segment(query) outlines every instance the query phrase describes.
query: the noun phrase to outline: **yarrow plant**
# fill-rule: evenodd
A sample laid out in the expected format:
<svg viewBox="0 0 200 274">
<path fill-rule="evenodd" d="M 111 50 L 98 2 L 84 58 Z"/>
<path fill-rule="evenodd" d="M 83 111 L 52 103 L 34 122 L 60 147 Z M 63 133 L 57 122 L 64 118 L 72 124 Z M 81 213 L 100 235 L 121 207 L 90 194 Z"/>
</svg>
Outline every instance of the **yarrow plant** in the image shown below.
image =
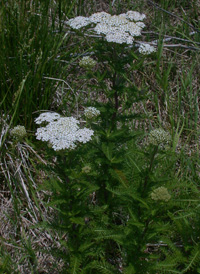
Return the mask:
<svg viewBox="0 0 200 274">
<path fill-rule="evenodd" d="M 49 142 L 49 143 L 55 151 L 57 151 L 67 149 L 71 149 L 69 150 L 76 148 L 78 142 L 81 143 L 86 143 L 90 141 L 94 133 L 93 130 L 86 128 L 79 128 L 79 121 L 73 117 L 61 117 L 58 115 L 60 114 L 47 112 L 48 113 L 42 114 L 37 118 L 36 117 L 35 121 L 37 124 L 41 124 L 43 122 L 47 122 L 48 124 L 47 126 L 43 127 L 37 129 L 36 136 L 37 139 L 40 140 Z"/>
<path fill-rule="evenodd" d="M 93 68 L 94 68 L 97 63 L 95 60 L 88 56 L 86 56 L 82 58 L 79 63 L 79 66 L 85 68 L 85 69 L 89 69 L 89 70 Z"/>
</svg>

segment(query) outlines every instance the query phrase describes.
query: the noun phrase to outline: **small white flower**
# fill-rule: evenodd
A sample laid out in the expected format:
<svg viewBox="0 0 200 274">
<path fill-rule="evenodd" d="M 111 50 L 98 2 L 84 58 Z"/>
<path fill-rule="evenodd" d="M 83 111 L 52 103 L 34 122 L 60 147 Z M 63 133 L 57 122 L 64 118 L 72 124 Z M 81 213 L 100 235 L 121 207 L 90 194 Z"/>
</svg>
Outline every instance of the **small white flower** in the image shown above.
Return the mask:
<svg viewBox="0 0 200 274">
<path fill-rule="evenodd" d="M 106 35 L 105 39 L 109 42 L 114 42 L 120 44 L 126 43 L 127 44 L 133 44 L 134 39 L 127 33 L 125 32 L 119 31 L 117 32 L 110 32 Z"/>
<path fill-rule="evenodd" d="M 38 118 L 35 119 L 35 123 L 38 124 L 42 124 L 44 122 L 51 122 L 56 120 L 60 118 L 60 115 L 58 113 L 52 112 L 47 112 L 40 114 Z"/>
<path fill-rule="evenodd" d="M 110 26 L 117 26 L 117 27 L 127 24 L 129 22 L 126 18 L 118 16 L 119 15 L 114 15 L 110 17 L 108 22 L 106 23 Z"/>
<path fill-rule="evenodd" d="M 92 136 L 94 132 L 93 130 L 86 128 L 82 128 L 84 129 L 79 129 L 76 133 L 76 140 L 82 143 L 86 143 L 90 141 Z"/>
<path fill-rule="evenodd" d="M 75 29 L 79 29 L 90 24 L 92 22 L 89 19 L 89 18 L 81 16 L 80 16 L 73 18 L 68 21 L 67 23 L 71 28 Z"/>
<path fill-rule="evenodd" d="M 108 24 L 104 23 L 99 23 L 95 26 L 94 31 L 98 34 L 105 34 L 106 35 L 110 30 L 110 26 L 109 28 Z"/>
<path fill-rule="evenodd" d="M 136 22 L 135 24 L 142 29 L 145 28 L 145 24 L 142 22 Z"/>
<path fill-rule="evenodd" d="M 111 15 L 105 12 L 97 12 L 99 13 L 95 13 L 89 17 L 89 19 L 92 23 L 96 23 L 103 22 L 107 21 Z"/>
<path fill-rule="evenodd" d="M 135 22 L 144 20 L 146 17 L 146 15 L 144 14 L 140 14 L 139 12 L 135 11 L 128 11 L 126 14 L 127 19 L 135 21 Z"/>
<path fill-rule="evenodd" d="M 139 50 L 139 51 L 141 54 L 148 55 L 154 52 L 156 52 L 156 48 L 146 43 L 142 43 L 141 45 L 140 43 Z"/>
<path fill-rule="evenodd" d="M 87 69 L 92 69 L 97 63 L 95 60 L 88 56 L 84 56 L 86 57 L 83 57 L 79 63 L 79 66 Z"/>
<path fill-rule="evenodd" d="M 141 32 L 142 28 L 137 25 L 137 24 L 133 22 L 129 22 L 126 26 L 126 30 L 129 32 L 132 37 L 139 36 L 141 35 Z"/>
<path fill-rule="evenodd" d="M 100 115 L 100 111 L 94 107 L 87 107 L 89 108 L 85 108 L 84 113 L 84 114 L 87 119 L 91 119 L 96 117 Z"/>
</svg>

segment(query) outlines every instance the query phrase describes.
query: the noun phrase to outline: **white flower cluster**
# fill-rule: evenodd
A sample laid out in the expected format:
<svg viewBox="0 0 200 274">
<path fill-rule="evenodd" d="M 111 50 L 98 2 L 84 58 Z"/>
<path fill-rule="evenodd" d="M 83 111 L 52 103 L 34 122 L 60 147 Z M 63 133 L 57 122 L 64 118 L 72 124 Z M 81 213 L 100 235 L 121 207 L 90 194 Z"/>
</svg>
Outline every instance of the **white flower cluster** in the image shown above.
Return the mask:
<svg viewBox="0 0 200 274">
<path fill-rule="evenodd" d="M 137 21 L 135 22 L 139 21 L 143 21 L 146 17 L 146 15 L 144 14 L 140 14 L 139 12 L 133 11 L 128 11 L 126 14 L 126 18 L 130 20 Z"/>
<path fill-rule="evenodd" d="M 12 129 L 11 132 L 10 132 L 13 137 L 17 139 L 21 139 L 25 137 L 27 134 L 25 127 L 20 125 L 18 125 Z"/>
<path fill-rule="evenodd" d="M 46 112 L 41 114 L 40 114 L 38 118 L 35 119 L 35 123 L 38 124 L 42 124 L 44 122 L 48 122 L 48 123 L 59 119 L 60 117 L 61 116 L 57 113 L 53 112 Z"/>
<path fill-rule="evenodd" d="M 85 108 L 84 113 L 85 117 L 88 119 L 96 118 L 96 117 L 100 115 L 100 111 L 94 107 L 87 107 L 89 108 Z"/>
<path fill-rule="evenodd" d="M 121 44 L 124 43 L 129 44 L 133 44 L 134 39 L 133 37 L 141 35 L 141 32 L 145 25 L 142 21 L 146 16 L 135 11 L 128 11 L 127 13 L 116 15 L 111 16 L 111 15 L 105 12 L 101 12 L 95 13 L 89 17 L 83 17 L 79 16 L 68 21 L 68 25 L 74 29 L 78 29 L 90 24 L 96 24 L 93 30 L 98 34 L 105 34 L 105 39 L 109 42 L 113 42 Z"/>
<path fill-rule="evenodd" d="M 157 146 L 164 147 L 170 143 L 171 139 L 171 137 L 169 133 L 164 130 L 160 128 L 156 129 L 155 129 L 150 132 L 148 137 L 148 141 L 149 143 Z"/>
<path fill-rule="evenodd" d="M 90 22 L 89 18 L 81 16 L 79 16 L 74 18 L 73 18 L 68 21 L 67 23 L 71 28 L 75 29 L 79 29 L 88 25 L 92 23 Z"/>
<path fill-rule="evenodd" d="M 97 62 L 95 60 L 88 56 L 84 56 L 86 57 L 83 57 L 79 63 L 79 66 L 84 68 L 87 69 L 91 69 L 95 66 Z"/>
<path fill-rule="evenodd" d="M 58 151 L 64 149 L 73 149 L 77 147 L 76 143 L 78 142 L 82 143 L 86 143 L 91 140 L 91 138 L 94 132 L 91 130 L 87 128 L 80 129 L 78 125 L 79 121 L 72 117 L 59 117 L 55 115 L 56 119 L 56 120 L 52 118 L 51 122 L 46 120 L 45 121 L 49 122 L 47 126 L 45 127 L 38 128 L 36 134 L 36 138 L 39 140 L 45 141 L 49 142 L 49 143 L 55 151 Z M 44 115 L 42 113 L 35 121 L 39 124 L 44 121 Z M 50 119 L 52 113 L 46 113 L 47 117 Z"/>
<path fill-rule="evenodd" d="M 162 201 L 166 202 L 170 200 L 171 199 L 171 195 L 169 193 L 167 188 L 160 186 L 162 187 L 159 187 L 152 192 L 151 195 L 150 195 L 153 200 L 158 201 Z"/>
<path fill-rule="evenodd" d="M 156 51 L 156 48 L 146 43 L 142 43 L 141 45 L 140 43 L 139 50 L 139 51 L 141 54 L 148 55 Z"/>
</svg>

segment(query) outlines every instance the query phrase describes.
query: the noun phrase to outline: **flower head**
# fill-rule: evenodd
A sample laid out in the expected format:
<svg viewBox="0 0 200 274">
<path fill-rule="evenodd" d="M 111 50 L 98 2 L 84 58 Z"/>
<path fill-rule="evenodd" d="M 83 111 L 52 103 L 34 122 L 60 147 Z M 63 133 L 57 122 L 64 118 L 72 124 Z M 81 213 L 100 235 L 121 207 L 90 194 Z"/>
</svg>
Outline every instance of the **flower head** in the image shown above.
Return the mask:
<svg viewBox="0 0 200 274">
<path fill-rule="evenodd" d="M 132 20 L 136 22 L 139 21 L 143 21 L 146 17 L 146 15 L 144 14 L 140 14 L 139 12 L 135 11 L 128 11 L 126 14 L 127 19 Z"/>
<path fill-rule="evenodd" d="M 91 167 L 89 166 L 85 166 L 82 168 L 82 172 L 88 174 L 86 173 L 90 173 L 91 169 Z"/>
<path fill-rule="evenodd" d="M 60 117 L 61 116 L 57 113 L 53 112 L 46 112 L 41 114 L 40 113 L 39 117 L 36 118 L 35 121 L 36 124 L 42 124 L 44 122 L 48 122 L 48 123 L 59 119 Z"/>
<path fill-rule="evenodd" d="M 68 21 L 68 25 L 75 29 L 78 29 L 82 27 L 86 26 L 90 24 L 96 24 L 96 26 L 92 26 L 94 31 L 98 34 L 102 34 L 105 35 L 105 40 L 108 42 L 112 42 L 120 44 L 133 44 L 134 39 L 133 37 L 141 35 L 141 31 L 145 26 L 145 24 L 141 22 L 146 16 L 135 11 L 129 11 L 125 14 L 115 15 L 111 16 L 111 15 L 105 12 L 101 12 L 95 13 L 89 17 L 85 17 L 79 16 Z"/>
<path fill-rule="evenodd" d="M 99 12 L 95 13 L 89 17 L 89 20 L 93 23 L 97 23 L 106 21 L 105 22 L 109 19 L 110 16 L 111 18 L 111 15 L 105 12 Z"/>
<path fill-rule="evenodd" d="M 84 68 L 87 69 L 92 69 L 97 63 L 95 60 L 88 56 L 84 56 L 86 57 L 83 57 L 79 63 L 79 66 Z"/>
<path fill-rule="evenodd" d="M 88 25 L 91 24 L 91 20 L 90 22 L 89 18 L 81 16 L 79 16 L 74 18 L 73 18 L 68 21 L 67 23 L 71 28 L 75 29 L 79 29 Z"/>
<path fill-rule="evenodd" d="M 171 137 L 169 133 L 160 128 L 156 129 L 155 129 L 150 132 L 148 138 L 148 143 L 158 146 L 162 147 L 160 148 L 164 147 L 170 143 L 171 139 Z"/>
<path fill-rule="evenodd" d="M 142 43 L 141 45 L 140 43 L 139 50 L 139 51 L 141 54 L 148 55 L 156 51 L 156 48 L 146 43 Z"/>
<path fill-rule="evenodd" d="M 171 199 L 171 195 L 169 193 L 167 188 L 160 186 L 162 187 L 159 187 L 152 192 L 151 195 L 150 195 L 153 200 L 158 201 L 162 201 L 166 202 L 170 200 Z"/>
<path fill-rule="evenodd" d="M 96 117 L 100 115 L 100 111 L 94 107 L 87 107 L 89 108 L 85 108 L 84 113 L 85 117 L 88 119 L 96 118 Z"/>
<path fill-rule="evenodd" d="M 55 151 L 58 151 L 64 149 L 73 149 L 77 146 L 77 142 L 84 143 L 90 141 L 94 131 L 87 128 L 80 129 L 79 126 L 79 121 L 76 119 L 72 117 L 61 117 L 56 120 L 57 121 L 54 120 L 50 121 L 48 125 L 45 127 L 38 128 L 36 134 L 36 138 L 39 140 L 45 141 L 49 142 L 49 143 Z"/>
<path fill-rule="evenodd" d="M 18 125 L 12 129 L 11 132 L 10 132 L 13 137 L 17 139 L 23 139 L 27 134 L 25 127 L 20 125 Z"/>
</svg>

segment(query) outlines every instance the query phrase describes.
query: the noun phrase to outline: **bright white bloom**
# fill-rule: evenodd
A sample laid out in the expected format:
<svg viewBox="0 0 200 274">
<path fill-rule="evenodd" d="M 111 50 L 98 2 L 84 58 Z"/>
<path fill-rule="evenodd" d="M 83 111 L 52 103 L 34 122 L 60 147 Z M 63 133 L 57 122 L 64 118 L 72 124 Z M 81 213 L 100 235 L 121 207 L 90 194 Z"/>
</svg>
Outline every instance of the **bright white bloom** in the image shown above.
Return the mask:
<svg viewBox="0 0 200 274">
<path fill-rule="evenodd" d="M 72 117 L 61 117 L 56 121 L 52 121 L 45 127 L 38 128 L 36 134 L 36 139 L 49 142 L 49 143 L 55 151 L 58 151 L 64 149 L 73 149 L 76 147 L 76 143 L 78 142 L 85 143 L 91 140 L 91 138 L 94 132 L 92 132 L 94 131 L 87 128 L 80 129 L 78 123 L 79 125 L 79 121 Z"/>
<path fill-rule="evenodd" d="M 129 21 L 123 17 L 121 17 L 117 15 L 114 15 L 110 17 L 108 22 L 106 23 L 110 26 L 121 26 L 127 24 Z"/>
<path fill-rule="evenodd" d="M 129 32 L 132 37 L 139 36 L 141 35 L 142 28 L 135 23 L 134 22 L 130 22 L 124 27 L 126 27 L 125 30 Z"/>
<path fill-rule="evenodd" d="M 144 14 L 140 14 L 139 12 L 135 11 L 129 11 L 126 13 L 126 17 L 127 19 L 135 21 L 135 22 L 144 20 L 146 17 L 146 15 Z"/>
<path fill-rule="evenodd" d="M 82 128 L 84 129 L 79 129 L 76 133 L 76 140 L 82 143 L 86 143 L 90 141 L 91 139 L 91 137 L 93 134 L 94 133 L 93 130 L 86 128 Z"/>
<path fill-rule="evenodd" d="M 148 55 L 156 51 L 156 48 L 148 44 L 144 43 L 142 43 L 141 45 L 140 43 L 139 50 L 139 51 L 141 54 Z"/>
<path fill-rule="evenodd" d="M 41 114 L 40 114 L 38 118 L 35 119 L 35 123 L 38 124 L 42 124 L 44 122 L 48 122 L 48 123 L 56 120 L 60 118 L 60 115 L 58 113 L 52 112 L 46 112 Z"/>
<path fill-rule="evenodd" d="M 142 29 L 145 28 L 145 24 L 142 22 L 136 22 L 135 24 Z"/>
<path fill-rule="evenodd" d="M 94 29 L 94 31 L 98 34 L 105 34 L 105 35 L 111 31 L 111 28 L 107 25 L 109 24 L 104 23 L 100 23 L 96 25 Z"/>
<path fill-rule="evenodd" d="M 83 57 L 79 63 L 79 66 L 87 69 L 92 69 L 97 63 L 95 60 L 88 56 L 84 56 L 86 57 Z"/>
<path fill-rule="evenodd" d="M 79 16 L 75 18 L 68 21 L 68 25 L 69 25 L 73 28 L 77 29 L 92 23 L 97 25 L 93 27 L 94 32 L 105 35 L 105 39 L 109 42 L 112 42 L 121 44 L 125 43 L 126 44 L 133 44 L 134 39 L 133 37 L 141 35 L 141 31 L 145 26 L 145 24 L 141 22 L 146 16 L 135 11 L 128 11 L 125 15 L 125 13 L 119 15 L 115 15 L 111 16 L 111 15 L 105 12 L 101 12 L 95 13 L 89 17 L 83 17 Z"/>
<path fill-rule="evenodd" d="M 92 22 L 89 19 L 89 18 L 81 16 L 80 16 L 73 18 L 68 21 L 67 23 L 71 28 L 75 29 L 79 29 L 90 24 Z"/>
<path fill-rule="evenodd" d="M 95 13 L 89 17 L 89 20 L 93 23 L 97 23 L 107 21 L 111 15 L 105 12 L 97 12 L 99 13 Z"/>
<path fill-rule="evenodd" d="M 127 15 L 124 13 L 120 14 L 117 16 L 121 18 L 127 19 Z"/>
<path fill-rule="evenodd" d="M 105 39 L 109 42 L 114 42 L 120 44 L 126 43 L 127 44 L 133 44 L 133 39 L 134 41 L 133 37 L 131 37 L 128 33 L 120 31 L 116 32 L 112 32 L 114 33 L 109 32 L 106 36 Z"/>
<path fill-rule="evenodd" d="M 11 132 L 10 132 L 13 137 L 17 139 L 21 139 L 25 137 L 27 133 L 25 127 L 20 125 L 18 125 L 12 129 Z"/>
<path fill-rule="evenodd" d="M 94 107 L 87 107 L 89 108 L 85 108 L 84 113 L 84 114 L 87 119 L 91 119 L 96 117 L 100 115 L 100 111 Z"/>
</svg>

